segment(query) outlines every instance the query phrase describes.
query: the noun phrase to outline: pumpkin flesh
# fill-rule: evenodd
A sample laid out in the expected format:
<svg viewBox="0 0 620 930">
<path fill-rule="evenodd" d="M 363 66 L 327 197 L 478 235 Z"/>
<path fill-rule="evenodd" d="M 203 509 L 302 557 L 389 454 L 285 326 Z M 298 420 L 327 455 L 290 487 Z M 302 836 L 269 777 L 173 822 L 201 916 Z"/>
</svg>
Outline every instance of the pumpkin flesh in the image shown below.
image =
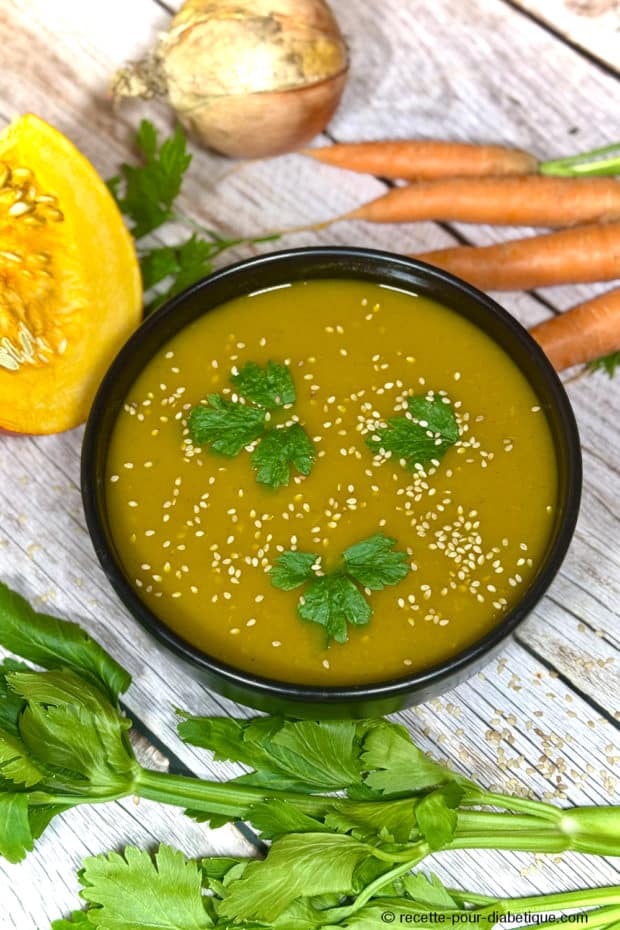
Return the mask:
<svg viewBox="0 0 620 930">
<path fill-rule="evenodd" d="M 142 285 L 134 245 L 114 200 L 93 167 L 65 136 L 36 116 L 30 114 L 16 120 L 0 136 L 0 427 L 9 431 L 33 433 L 55 433 L 75 427 L 86 419 L 97 387 L 110 362 L 142 318 Z"/>
</svg>

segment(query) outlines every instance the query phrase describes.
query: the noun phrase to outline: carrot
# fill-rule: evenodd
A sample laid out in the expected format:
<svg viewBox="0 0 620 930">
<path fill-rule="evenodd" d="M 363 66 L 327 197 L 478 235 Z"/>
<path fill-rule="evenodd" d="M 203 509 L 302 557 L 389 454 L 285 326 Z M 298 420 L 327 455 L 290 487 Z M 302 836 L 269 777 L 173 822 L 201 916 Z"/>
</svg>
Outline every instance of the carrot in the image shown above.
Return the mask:
<svg viewBox="0 0 620 930">
<path fill-rule="evenodd" d="M 607 355 L 620 349 L 620 287 L 598 296 L 530 329 L 530 333 L 543 349 L 553 365 L 559 371 Z"/>
<path fill-rule="evenodd" d="M 416 183 L 403 187 L 394 188 L 384 195 L 334 220 L 354 219 L 380 223 L 392 223 L 427 220 L 490 224 L 553 227 L 571 226 L 576 224 L 620 220 L 620 181 L 613 178 L 597 177 L 577 178 L 540 176 L 535 175 L 520 177 L 496 177 L 453 178 Z"/>
<path fill-rule="evenodd" d="M 572 283 L 583 283 L 612 280 L 620 277 L 620 223 L 603 225 L 589 225 L 510 241 L 484 247 L 462 246 L 416 254 L 414 257 L 444 269 L 483 290 L 516 290 Z"/>
<path fill-rule="evenodd" d="M 327 147 L 302 149 L 301 153 L 329 165 L 357 172 L 373 174 L 392 179 L 423 180 L 457 176 L 516 175 L 535 173 L 538 169 L 537 159 L 527 152 L 498 145 L 477 145 L 465 143 L 433 140 L 429 141 L 408 140 L 347 143 L 338 143 Z"/>
</svg>

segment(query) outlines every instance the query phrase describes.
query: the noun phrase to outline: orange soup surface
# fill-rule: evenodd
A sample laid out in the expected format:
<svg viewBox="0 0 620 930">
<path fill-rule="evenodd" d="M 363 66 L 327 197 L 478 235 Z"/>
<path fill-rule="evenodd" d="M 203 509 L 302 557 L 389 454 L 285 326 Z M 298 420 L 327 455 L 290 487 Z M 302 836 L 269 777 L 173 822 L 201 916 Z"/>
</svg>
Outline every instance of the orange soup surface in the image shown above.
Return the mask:
<svg viewBox="0 0 620 930">
<path fill-rule="evenodd" d="M 128 578 L 158 617 L 185 640 L 221 661 L 267 678 L 319 686 L 362 684 L 393 679 L 433 666 L 464 649 L 493 628 L 531 584 L 549 541 L 557 499 L 557 467 L 550 429 L 535 392 L 507 354 L 470 322 L 432 301 L 383 286 L 350 280 L 321 280 L 295 284 L 236 299 L 210 311 L 172 338 L 148 363 L 131 388 L 114 428 L 107 461 L 106 496 L 114 541 Z M 255 406 L 231 381 L 250 361 L 265 371 L 269 362 L 287 369 L 296 399 L 265 415 L 265 428 L 276 431 L 297 422 L 311 443 L 315 460 L 307 476 L 291 464 L 289 484 L 274 488 L 258 482 L 252 455 L 265 439 L 254 440 L 233 457 L 194 442 L 187 422 L 192 409 L 216 395 L 229 404 Z M 418 465 L 378 448 L 393 418 L 406 417 L 410 399 L 419 397 L 445 404 L 453 413 L 459 433 L 439 457 Z M 316 580 L 335 572 L 358 609 L 357 622 L 344 623 L 346 642 L 328 641 L 325 625 L 300 616 L 316 602 Z M 358 543 L 376 537 L 387 539 L 384 550 L 400 554 L 400 579 L 374 587 L 347 573 L 343 553 Z M 289 553 L 307 553 L 314 565 L 303 582 L 287 590 L 274 585 L 273 567 Z M 343 607 L 335 593 L 327 609 Z"/>
</svg>

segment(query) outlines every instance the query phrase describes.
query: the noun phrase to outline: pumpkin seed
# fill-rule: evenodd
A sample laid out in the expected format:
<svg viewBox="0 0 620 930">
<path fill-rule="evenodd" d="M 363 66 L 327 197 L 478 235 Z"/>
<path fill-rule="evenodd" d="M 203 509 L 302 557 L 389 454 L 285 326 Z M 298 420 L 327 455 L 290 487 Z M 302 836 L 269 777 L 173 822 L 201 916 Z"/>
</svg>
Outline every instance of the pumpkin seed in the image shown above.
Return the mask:
<svg viewBox="0 0 620 930">
<path fill-rule="evenodd" d="M 12 177 L 15 182 L 24 184 L 23 183 L 32 181 L 33 177 L 33 173 L 31 169 L 24 167 L 15 167 L 12 172 Z"/>
<path fill-rule="evenodd" d="M 21 200 L 19 200 L 9 207 L 8 214 L 13 217 L 18 217 L 33 212 L 35 208 L 35 204 L 30 204 Z"/>
<path fill-rule="evenodd" d="M 64 215 L 62 211 L 51 205 L 45 204 L 37 205 L 37 212 L 38 216 L 53 222 L 60 222 L 64 220 Z"/>
</svg>

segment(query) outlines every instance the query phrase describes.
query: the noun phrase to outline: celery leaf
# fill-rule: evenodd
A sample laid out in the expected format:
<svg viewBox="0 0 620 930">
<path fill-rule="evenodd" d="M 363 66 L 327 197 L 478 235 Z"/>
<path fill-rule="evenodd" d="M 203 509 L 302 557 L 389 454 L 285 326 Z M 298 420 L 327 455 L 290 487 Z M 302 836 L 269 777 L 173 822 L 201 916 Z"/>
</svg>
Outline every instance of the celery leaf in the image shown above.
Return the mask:
<svg viewBox="0 0 620 930">
<path fill-rule="evenodd" d="M 83 887 L 80 895 L 91 904 L 98 905 L 88 912 L 90 920 L 98 930 L 204 930 L 214 925 L 205 907 L 202 891 L 202 873 L 198 862 L 185 860 L 184 854 L 162 844 L 153 860 L 148 852 L 132 847 L 125 848 L 124 855 L 113 853 L 86 858 L 81 876 Z"/>
</svg>

